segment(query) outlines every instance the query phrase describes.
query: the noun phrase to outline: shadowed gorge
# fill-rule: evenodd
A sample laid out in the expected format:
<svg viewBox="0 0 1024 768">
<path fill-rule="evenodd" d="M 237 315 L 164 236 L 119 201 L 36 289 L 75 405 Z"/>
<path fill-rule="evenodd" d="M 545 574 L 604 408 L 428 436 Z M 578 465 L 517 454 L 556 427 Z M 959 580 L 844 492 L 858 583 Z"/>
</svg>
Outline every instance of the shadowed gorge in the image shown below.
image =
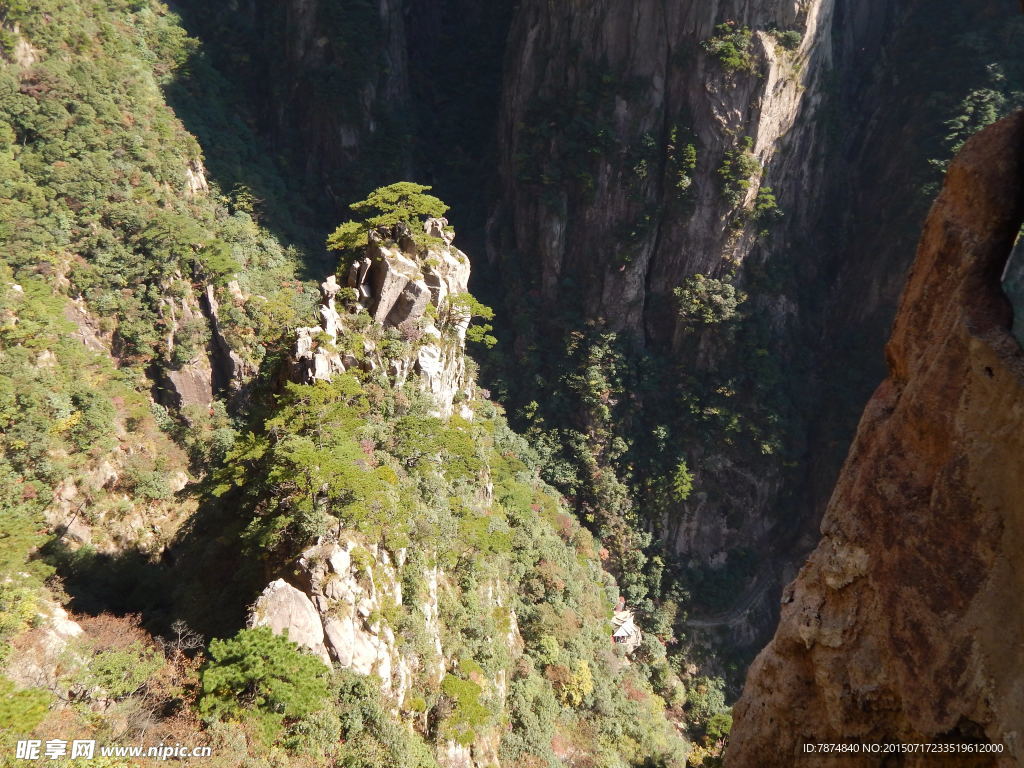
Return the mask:
<svg viewBox="0 0 1024 768">
<path fill-rule="evenodd" d="M 68 742 L 54 765 L 77 764 L 69 744 L 181 744 L 184 764 L 255 768 L 635 768 L 793 765 L 808 742 L 1016 744 L 1019 616 L 1007 597 L 1017 594 L 1019 436 L 1020 108 L 1024 106 L 1024 17 L 1012 0 L 712 0 L 501 1 L 435 0 L 32 0 L 0 0 L 0 766 L 47 758 L 47 739 Z M 142 754 L 97 755 L 113 768 L 162 762 Z M 1008 751 L 978 765 L 1015 765 Z"/>
<path fill-rule="evenodd" d="M 1009 671 L 1019 660 L 1021 615 L 998 608 L 1019 587 L 1021 446 L 1021 399 L 1024 395 L 1024 353 L 1010 331 L 1012 313 L 999 281 L 1024 217 L 1024 113 L 1019 112 L 971 138 L 949 168 L 944 188 L 930 212 L 887 348 L 889 375 L 870 400 L 822 524 L 823 539 L 784 596 L 781 622 L 775 638 L 754 663 L 737 710 L 727 765 L 791 765 L 800 758 L 802 742 L 897 741 L 913 743 L 967 739 L 1000 745 L 1016 753 L 1022 703 Z M 959 759 L 958 765 L 1004 765 L 1009 758 L 991 756 Z M 882 765 L 882 758 L 845 758 L 842 765 Z M 900 765 L 928 764 L 925 758 L 907 757 Z M 833 764 L 819 755 L 814 765 Z"/>
</svg>

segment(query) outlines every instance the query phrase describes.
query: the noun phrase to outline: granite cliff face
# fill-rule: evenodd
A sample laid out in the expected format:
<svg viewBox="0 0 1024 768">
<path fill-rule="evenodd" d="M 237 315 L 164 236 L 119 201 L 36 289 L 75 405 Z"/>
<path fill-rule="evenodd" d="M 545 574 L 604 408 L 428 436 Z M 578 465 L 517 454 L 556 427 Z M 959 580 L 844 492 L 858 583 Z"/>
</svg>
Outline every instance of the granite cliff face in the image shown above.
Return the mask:
<svg viewBox="0 0 1024 768">
<path fill-rule="evenodd" d="M 406 139 L 400 123 L 409 107 L 405 20 L 399 0 L 341 4 L 310 0 L 290 0 L 285 3 L 248 0 L 249 11 L 258 41 L 279 53 L 265 73 L 260 95 L 267 111 L 269 133 L 286 148 L 291 148 L 305 182 L 324 192 L 339 205 L 346 203 L 350 184 L 367 184 L 366 178 L 358 178 L 359 172 L 400 172 L 407 167 Z"/>
<path fill-rule="evenodd" d="M 1024 621 L 1013 597 L 1021 593 L 1022 489 L 1024 467 L 1024 354 L 1010 331 L 1012 310 L 1000 287 L 1000 277 L 1024 217 L 1024 113 L 1017 113 L 972 138 L 951 166 L 942 193 L 930 212 L 887 349 L 889 375 L 869 402 L 822 524 L 822 541 L 783 596 L 782 619 L 774 639 L 753 664 L 737 705 L 727 766 L 789 766 L 799 761 L 804 742 L 978 742 L 1004 745 L 1005 754 L 977 760 L 976 765 L 1016 765 L 1024 713 L 1020 682 Z M 844 766 L 889 765 L 882 756 L 834 758 Z M 899 765 L 932 765 L 927 756 L 905 756 Z M 833 764 L 817 755 L 809 765 Z"/>
<path fill-rule="evenodd" d="M 771 350 L 772 365 L 801 369 L 814 348 L 803 334 L 819 322 L 800 296 L 801 286 L 819 279 L 831 250 L 818 250 L 798 274 L 770 262 L 779 253 L 789 262 L 820 211 L 826 157 L 828 140 L 821 121 L 834 85 L 835 63 L 848 46 L 864 47 L 874 28 L 843 41 L 835 39 L 836 3 L 671 3 L 638 1 L 596 3 L 569 11 L 539 1 L 522 4 L 511 29 L 499 132 L 502 193 L 489 224 L 490 254 L 516 296 L 537 296 L 538 305 L 554 308 L 514 339 L 517 366 L 543 369 L 537 341 L 571 333 L 570 325 L 612 330 L 631 349 L 636 372 L 652 365 L 679 366 L 670 383 L 630 386 L 621 399 L 635 404 L 632 414 L 617 413 L 613 430 L 638 443 L 681 406 L 687 377 L 699 377 L 732 391 L 736 382 L 757 377 L 728 357 L 739 347 L 733 329 L 714 325 L 695 331 L 679 318 L 675 290 L 696 274 L 738 285 L 752 297 L 745 308 L 761 317 L 753 348 Z M 796 513 L 790 500 L 781 505 L 782 457 L 724 437 L 674 446 L 685 454 L 697 491 L 688 502 L 654 512 L 649 499 L 636 499 L 662 546 L 680 561 L 718 570 L 737 547 L 776 551 L 784 561 L 793 547 L 793 515 L 813 517 L 813 501 Z M 782 586 L 766 568 L 756 581 L 747 579 L 741 615 L 728 617 L 734 638 L 748 642 L 773 620 L 760 598 Z M 749 424 L 799 426 L 786 416 L 768 415 L 761 394 L 743 394 Z M 711 51 L 715 38 L 735 40 L 744 53 L 738 61 L 727 61 Z M 523 398 L 544 402 L 551 397 L 543 385 Z M 589 414 L 580 414 L 581 431 L 597 434 Z M 674 433 L 693 435 L 693 425 L 671 424 Z M 673 469 L 660 467 L 647 472 L 664 475 Z"/>
<path fill-rule="evenodd" d="M 821 100 L 821 74 L 831 60 L 831 2 L 722 4 L 634 2 L 600 2 L 572 10 L 540 2 L 524 2 L 512 26 L 500 129 L 502 202 L 493 226 L 500 230 L 496 251 L 515 250 L 537 270 L 537 281 L 547 301 L 560 301 L 560 281 L 570 277 L 578 283 L 585 315 L 632 332 L 639 342 L 671 339 L 673 322 L 665 317 L 666 299 L 683 276 L 699 272 L 718 276 L 742 261 L 756 244 L 756 223 L 740 221 L 751 211 L 760 186 L 782 181 L 795 199 L 795 182 L 814 173 L 813 116 Z M 726 199 L 714 181 L 724 153 L 746 143 L 749 153 L 768 171 L 745 174 L 748 184 L 736 199 Z M 701 50 L 701 43 L 715 36 L 717 24 L 729 20 L 735 30 L 748 26 L 752 31 L 744 66 L 734 69 Z M 768 29 L 793 29 L 797 40 L 784 47 Z M 695 163 L 681 156 L 687 143 L 696 149 Z M 784 145 L 786 154 L 776 167 L 771 163 Z"/>
<path fill-rule="evenodd" d="M 298 328 L 293 363 L 293 377 L 304 384 L 327 379 L 354 366 L 370 371 L 383 367 L 395 385 L 403 384 L 411 372 L 417 375 L 418 386 L 433 398 L 439 416 L 447 417 L 453 414 L 456 398 L 469 398 L 464 346 L 471 315 L 457 304 L 459 297 L 466 296 L 471 265 L 466 254 L 453 246 L 454 235 L 445 219 L 427 219 L 423 230 L 431 245 L 418 245 L 406 225 L 398 225 L 387 237 L 374 232 L 363 256 L 349 266 L 343 288 L 332 274 L 321 286 L 320 326 Z M 345 329 L 345 318 L 338 310 L 338 296 L 345 290 L 342 311 L 364 308 L 378 327 L 397 333 L 410 345 L 399 354 L 391 353 L 364 336 L 361 349 L 338 349 L 339 332 Z"/>
<path fill-rule="evenodd" d="M 486 12 L 464 0 L 331 4 L 319 0 L 247 0 L 223 10 L 194 10 L 213 19 L 212 30 L 242 26 L 243 52 L 265 76 L 240 78 L 254 93 L 260 126 L 314 194 L 313 207 L 343 202 L 411 171 L 476 219 L 459 225 L 474 254 L 486 240 L 489 266 L 477 271 L 478 292 L 508 320 L 504 336 L 510 410 L 574 397 L 560 381 L 568 337 L 585 330 L 613 331 L 630 351 L 633 374 L 655 365 L 676 366 L 668 387 L 657 381 L 628 387 L 629 413 L 616 412 L 615 436 L 641 445 L 684 402 L 740 391 L 729 407 L 765 439 L 695 438 L 692 425 L 672 425 L 671 453 L 686 457 L 696 492 L 687 502 L 655 511 L 626 466 L 610 467 L 610 447 L 585 404 L 557 405 L 589 439 L 603 466 L 629 485 L 634 509 L 644 509 L 644 525 L 678 562 L 716 571 L 739 550 L 770 552 L 771 563 L 747 581 L 728 626 L 750 641 L 774 624 L 774 596 L 810 546 L 861 408 L 882 371 L 880 354 L 928 197 L 922 194 L 943 141 L 934 134 L 989 62 L 964 60 L 964 32 L 1017 12 L 1013 0 L 941 1 L 767 0 L 659 3 L 654 0 L 605 0 L 574 7 L 535 0 L 495 2 Z M 674 291 L 698 274 L 731 283 L 747 294 L 743 340 L 729 327 L 692 328 L 680 318 Z M 680 381 L 691 376 L 699 381 L 686 392 Z M 639 473 L 664 476 L 672 466 Z M 767 362 L 764 373 L 746 363 Z"/>
<path fill-rule="evenodd" d="M 767 552 L 774 565 L 749 578 L 729 627 L 750 639 L 773 624 L 771 600 L 745 598 L 778 594 L 785 570 L 809 549 L 859 411 L 881 371 L 879 354 L 924 210 L 929 158 L 941 153 L 928 128 L 948 118 L 934 104 L 957 100 L 942 92 L 964 88 L 932 51 L 959 56 L 962 31 L 1017 14 L 1013 2 L 964 4 L 819 2 L 674 3 L 634 0 L 566 8 L 539 1 L 520 4 L 510 32 L 499 127 L 501 192 L 489 224 L 489 255 L 509 286 L 507 313 L 536 296 L 538 322 L 516 324 L 515 364 L 531 374 L 518 398 L 543 404 L 558 393 L 556 358 L 544 361 L 544 348 L 583 327 L 614 330 L 637 357 L 677 366 L 675 400 L 661 384 L 628 387 L 621 399 L 635 404 L 629 414 L 617 413 L 613 429 L 638 442 L 693 395 L 749 383 L 736 410 L 744 421 L 784 446 L 770 451 L 727 435 L 679 441 L 695 480 L 691 499 L 647 520 L 671 556 L 715 569 L 739 548 Z M 698 274 L 730 282 L 747 293 L 743 339 L 723 324 L 694 331 L 678 313 L 674 290 Z M 592 416 L 582 404 L 575 428 L 596 436 Z M 724 39 L 746 54 L 731 59 L 715 46 Z M 679 383 L 692 375 L 702 389 L 686 391 Z M 608 440 L 597 437 L 595 453 L 608 455 Z M 949 20 L 929 27 L 932 13 Z M 750 363 L 771 362 L 764 374 Z"/>
</svg>

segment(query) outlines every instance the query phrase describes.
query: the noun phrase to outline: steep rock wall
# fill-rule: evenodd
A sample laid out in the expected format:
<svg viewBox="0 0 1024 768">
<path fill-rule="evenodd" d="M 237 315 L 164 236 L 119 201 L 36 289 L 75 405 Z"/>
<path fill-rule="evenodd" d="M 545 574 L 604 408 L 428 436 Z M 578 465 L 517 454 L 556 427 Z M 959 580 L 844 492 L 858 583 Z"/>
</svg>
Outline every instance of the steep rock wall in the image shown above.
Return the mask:
<svg viewBox="0 0 1024 768">
<path fill-rule="evenodd" d="M 692 373 L 730 389 L 735 381 L 752 380 L 755 388 L 736 409 L 743 419 L 780 439 L 782 451 L 689 435 L 677 442 L 695 476 L 691 500 L 647 521 L 672 555 L 713 568 L 743 547 L 770 555 L 736 604 L 751 617 L 742 635 L 769 628 L 780 577 L 809 549 L 861 408 L 882 371 L 880 351 L 928 198 L 921 191 L 932 178 L 928 160 L 941 154 L 936 128 L 952 115 L 935 106 L 960 100 L 966 87 L 959 74 L 984 69 L 978 62 L 946 63 L 938 52 L 960 56 L 963 32 L 1017 12 L 1010 0 L 970 4 L 887 0 L 869 4 L 840 0 L 813 2 L 660 3 L 646 0 L 561 7 L 538 1 L 520 5 L 510 35 L 499 134 L 501 193 L 489 224 L 489 255 L 507 282 L 508 313 L 533 296 L 545 312 L 536 323 L 516 323 L 515 364 L 530 373 L 520 404 L 551 401 L 553 372 L 540 361 L 554 338 L 588 326 L 617 330 L 632 349 L 679 368 L 675 383 Z M 731 332 L 715 326 L 695 333 L 678 316 L 672 291 L 696 273 L 732 281 L 750 295 L 742 310 L 756 320 L 753 347 L 776 367 L 764 376 Z M 680 403 L 639 389 L 623 395 L 636 403 L 637 424 L 618 416 L 615 428 L 636 439 Z M 733 70 L 705 47 L 725 23 L 751 29 L 748 64 Z M 738 190 L 729 155 L 749 155 Z M 782 216 L 757 210 L 770 187 Z M 690 143 L 697 161 L 689 168 L 681 152 Z M 737 629 L 735 615 L 717 624 Z"/>
<path fill-rule="evenodd" d="M 812 118 L 820 99 L 821 73 L 831 60 L 831 0 L 796 3 L 663 3 L 635 0 L 626 3 L 600 2 L 572 9 L 539 2 L 523 3 L 512 26 L 499 139 L 502 157 L 502 203 L 495 220 L 496 250 L 515 250 L 536 275 L 545 300 L 561 301 L 559 281 L 568 277 L 578 282 L 584 314 L 632 332 L 641 344 L 650 337 L 671 338 L 673 323 L 665 318 L 664 299 L 683 276 L 697 272 L 719 275 L 744 258 L 754 245 L 753 226 L 730 227 L 731 213 L 752 205 L 761 178 L 755 179 L 737 205 L 724 200 L 714 178 L 725 152 L 750 136 L 751 148 L 762 165 L 769 165 L 785 135 L 788 162 L 768 176 L 808 177 L 814 156 Z M 699 46 L 726 19 L 752 28 L 751 70 L 731 72 Z M 690 189 L 679 190 L 670 148 L 692 140 L 698 152 Z M 784 49 L 766 29 L 797 29 L 801 39 L 795 50 Z M 574 159 L 580 163 L 558 176 Z"/>
<path fill-rule="evenodd" d="M 271 146 L 275 161 L 282 159 L 290 177 L 311 192 L 305 198 L 315 221 L 323 219 L 376 186 L 408 174 L 411 151 L 411 132 L 406 20 L 402 0 L 362 0 L 342 3 L 323 0 L 249 0 L 213 5 L 196 0 L 184 0 L 180 3 L 191 32 L 203 39 L 206 51 L 230 80 L 232 90 L 244 92 L 245 119 Z M 238 181 L 254 183 L 243 173 Z M 241 169 L 228 169 L 233 176 Z"/>
<path fill-rule="evenodd" d="M 490 251 L 516 297 L 537 295 L 545 316 L 515 340 L 516 364 L 527 370 L 537 367 L 537 338 L 557 338 L 569 324 L 613 329 L 634 349 L 682 369 L 658 394 L 631 389 L 622 396 L 636 403 L 637 425 L 620 416 L 613 427 L 642 442 L 662 414 L 681 408 L 671 394 L 684 376 L 713 371 L 736 344 L 731 332 L 713 328 L 694 334 L 679 322 L 673 291 L 695 273 L 734 282 L 750 291 L 750 306 L 766 318 L 768 346 L 791 371 L 796 354 L 807 354 L 797 329 L 811 324 L 793 289 L 754 287 L 747 264 L 761 268 L 771 249 L 784 251 L 796 234 L 762 235 L 768 224 L 756 210 L 771 190 L 785 215 L 776 225 L 794 233 L 807 228 L 824 175 L 825 135 L 820 123 L 835 59 L 834 2 L 663 3 L 634 0 L 569 9 L 533 1 L 521 5 L 511 32 L 500 133 L 502 196 L 489 224 Z M 716 569 L 735 548 L 775 549 L 774 539 L 792 533 L 793 505 L 779 509 L 781 461 L 754 449 L 688 439 L 683 446 L 698 489 L 688 504 L 652 518 L 648 503 L 647 522 L 671 554 Z M 751 30 L 746 66 L 734 71 L 702 47 L 726 23 Z M 733 634 L 750 640 L 756 626 L 769 626 L 771 612 L 756 598 L 742 613 L 759 613 Z M 757 585 L 748 580 L 750 594 L 764 596 L 778 589 L 777 575 L 764 568 Z M 748 164 L 733 173 L 731 197 L 723 188 L 723 170 L 740 155 Z M 524 396 L 544 403 L 550 395 L 542 390 Z M 794 545 L 786 543 L 777 558 L 782 560 Z M 732 372 L 717 385 L 731 386 Z M 778 32 L 792 33 L 785 46 Z"/>
<path fill-rule="evenodd" d="M 1013 765 L 1021 747 L 1019 725 L 1024 719 L 1020 680 L 1024 617 L 1007 598 L 1021 592 L 1021 545 L 1024 529 L 1020 496 L 1024 465 L 1024 354 L 1010 332 L 1012 310 L 1000 287 L 1000 276 L 1024 217 L 1024 113 L 1017 113 L 971 139 L 950 169 L 943 192 L 931 211 L 888 346 L 889 375 L 869 403 L 822 524 L 822 541 L 784 595 L 781 621 L 774 640 L 755 661 L 737 707 L 727 766 L 794 765 L 805 742 L 972 741 L 1005 745 L 1005 754 L 977 760 L 977 765 Z M 882 766 L 882 756 L 834 758 L 844 766 Z M 930 765 L 928 756 L 907 756 L 898 765 Z M 806 764 L 832 765 L 817 755 Z"/>
<path fill-rule="evenodd" d="M 305 181 L 315 184 L 340 205 L 348 203 L 349 184 L 365 185 L 368 180 L 358 178 L 359 171 L 368 171 L 376 162 L 387 168 L 402 167 L 402 129 L 398 122 L 409 107 L 404 19 L 400 0 L 379 0 L 369 3 L 336 4 L 317 0 L 291 0 L 285 3 L 255 1 L 260 29 L 269 45 L 279 49 L 282 57 L 268 69 L 269 78 L 265 104 L 271 115 L 274 134 L 296 150 Z M 397 162 L 388 162 L 386 155 L 398 149 Z M 375 150 L 384 150 L 380 157 L 375 156 Z"/>
</svg>

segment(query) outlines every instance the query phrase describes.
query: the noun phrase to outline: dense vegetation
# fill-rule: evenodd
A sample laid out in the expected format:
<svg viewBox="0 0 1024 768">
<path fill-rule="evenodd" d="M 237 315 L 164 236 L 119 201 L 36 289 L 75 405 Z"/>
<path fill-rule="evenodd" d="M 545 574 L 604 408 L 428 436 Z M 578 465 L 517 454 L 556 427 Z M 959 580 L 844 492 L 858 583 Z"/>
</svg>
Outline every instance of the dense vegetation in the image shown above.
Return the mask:
<svg viewBox="0 0 1024 768">
<path fill-rule="evenodd" d="M 753 34 L 749 27 L 739 25 L 733 21 L 728 21 L 716 26 L 714 30 L 715 34 L 701 44 L 703 48 L 710 56 L 715 58 L 729 74 L 740 72 L 752 73 L 757 71 L 757 60 L 751 51 Z"/>
<path fill-rule="evenodd" d="M 534 253 L 518 253 L 505 275 L 519 313 L 505 319 L 499 337 L 518 340 L 489 371 L 516 427 L 525 431 L 544 456 L 544 474 L 600 537 L 622 586 L 649 623 L 681 641 L 669 650 L 688 654 L 687 613 L 719 615 L 736 605 L 764 563 L 755 552 L 735 547 L 713 567 L 699 562 L 703 554 L 674 555 L 698 523 L 736 533 L 748 522 L 744 509 L 779 485 L 784 490 L 765 517 L 778 524 L 780 540 L 793 535 L 811 501 L 789 493 L 807 487 L 808 441 L 827 446 L 841 460 L 865 399 L 878 381 L 887 322 L 867 322 L 820 350 L 823 326 L 847 322 L 836 316 L 840 295 L 859 279 L 857 253 L 835 243 L 867 241 L 907 262 L 946 163 L 966 137 L 1021 104 L 1021 20 L 1012 5 L 943 3 L 937 28 L 929 20 L 936 7 L 912 4 L 906 20 L 880 39 L 889 61 L 873 58 L 844 76 L 829 72 L 820 124 L 825 173 L 847 161 L 870 177 L 856 183 L 872 193 L 853 216 L 847 180 L 836 184 L 820 233 L 789 230 L 774 189 L 760 184 L 774 169 L 763 167 L 744 128 L 726 130 L 718 153 L 677 128 L 668 129 L 670 154 L 656 137 L 635 132 L 640 153 L 624 153 L 632 126 L 611 116 L 610 104 L 632 104 L 633 86 L 621 73 L 573 67 L 559 96 L 546 93 L 526 115 L 515 157 L 517 178 L 549 206 L 521 229 L 562 237 L 557 246 L 536 239 L 537 248 L 562 248 L 574 259 L 572 241 L 588 238 L 608 213 L 585 204 L 597 186 L 598 166 L 616 190 L 630 178 L 671 179 L 680 159 L 700 156 L 702 171 L 679 176 L 691 199 L 712 183 L 727 228 L 737 240 L 748 235 L 758 243 L 742 266 L 724 259 L 716 272 L 681 276 L 676 286 L 647 285 L 642 339 L 614 330 L 615 319 L 595 317 L 582 303 L 602 292 L 606 304 L 636 243 L 655 233 L 662 243 L 674 237 L 700 250 L 706 243 L 687 230 L 688 208 L 670 184 L 635 220 L 625 221 L 570 269 L 548 255 L 544 280 L 558 278 L 557 303 L 537 298 L 540 282 L 518 274 Z M 735 90 L 763 75 L 759 35 L 768 34 L 785 72 L 803 65 L 797 54 L 804 35 L 799 29 L 753 29 L 738 21 L 722 21 L 708 38 L 676 53 L 682 62 L 705 61 L 710 77 Z M 886 110 L 885 132 L 872 132 L 861 124 L 867 83 L 890 82 L 879 72 L 898 72 L 905 102 Z M 708 666 L 724 673 L 744 669 L 726 654 L 730 638 L 722 638 Z M 799 307 L 808 328 L 787 339 L 787 306 Z M 673 493 L 671 481 L 685 465 L 693 487 L 684 497 Z M 664 114 L 664 125 L 686 124 L 686 115 Z M 862 222 L 877 215 L 887 219 L 868 228 Z M 602 198 L 611 208 L 619 205 L 611 194 Z M 565 223 L 564 233 L 546 218 Z"/>
<path fill-rule="evenodd" d="M 362 149 L 329 172 L 301 172 L 302 142 L 272 148 L 251 107 L 287 97 L 286 79 L 248 77 L 277 17 L 259 27 L 230 7 L 182 3 L 200 29 L 218 28 L 214 50 L 204 50 L 167 6 L 154 0 L 0 1 L 0 545 L 0 760 L 16 734 L 209 744 L 221 765 L 434 766 L 440 745 L 494 743 L 504 764 L 682 765 L 689 739 L 692 764 L 714 765 L 730 722 L 723 679 L 697 673 L 683 626 L 688 611 L 727 608 L 760 567 L 754 554 L 740 549 L 715 568 L 669 557 L 659 540 L 709 497 L 724 496 L 738 481 L 716 450 L 743 457 L 747 470 L 794 462 L 795 390 L 783 383 L 809 375 L 778 354 L 762 299 L 784 274 L 691 275 L 666 291 L 664 313 L 679 325 L 674 355 L 653 354 L 599 322 L 586 323 L 570 289 L 556 313 L 527 288 L 515 289 L 517 335 L 539 341 L 521 368 L 499 344 L 490 359 L 495 391 L 516 407 L 517 434 L 479 389 L 469 405 L 474 418 L 439 419 L 414 381 L 398 388 L 382 368 L 361 365 L 373 348 L 389 360 L 410 359 L 420 338 L 376 325 L 347 292 L 341 348 L 355 350 L 358 366 L 316 386 L 284 383 L 292 328 L 312 321 L 315 289 L 298 278 L 321 275 L 327 248 L 358 256 L 370 232 L 446 213 L 426 185 L 391 182 L 415 155 L 484 226 L 489 147 L 481 124 L 498 97 L 500 39 L 512 4 L 493 3 L 466 22 L 480 34 L 459 49 L 448 26 L 431 32 L 438 48 L 414 79 L 416 110 L 362 113 L 370 89 L 389 75 L 380 52 L 381 21 L 372 2 L 323 4 L 318 19 L 333 55 L 308 80 L 307 102 L 350 118 Z M 568 98 L 537 97 L 515 162 L 519 180 L 548 200 L 567 187 L 580 202 L 594 193 L 598 160 L 614 156 L 629 205 L 607 258 L 628 266 L 660 217 L 687 215 L 702 158 L 734 231 L 754 220 L 760 237 L 781 214 L 769 187 L 747 195 L 764 172 L 745 136 L 712 158 L 676 114 L 660 139 L 647 131 L 631 142 L 616 133 L 612 104 L 638 85 L 595 69 Z M 426 655 L 423 568 L 439 569 L 445 669 L 440 679 L 419 673 L 400 713 L 375 679 L 328 667 L 283 637 L 243 628 L 247 608 L 267 581 L 289 571 L 304 548 L 343 533 L 407 558 L 399 570 L 404 599 L 373 616 L 396 633 L 404 656 Z M 1015 21 L 956 38 L 957 83 L 931 96 L 929 125 L 944 126 L 915 149 L 938 170 L 968 135 L 1024 101 Z M 167 376 L 207 366 L 221 339 L 239 359 L 236 381 L 219 381 L 215 400 L 178 407 L 166 396 Z M 726 22 L 701 47 L 730 82 L 758 73 L 753 31 Z M 608 642 L 609 612 L 620 592 L 637 611 L 645 640 L 630 659 Z M 55 658 L 45 656 L 62 604 L 82 629 Z M 490 311 L 466 293 L 436 311 L 490 318 Z M 356 197 L 355 216 L 330 236 L 316 224 Z M 474 98 L 448 104 L 474 55 L 485 62 L 465 83 Z M 799 48 L 800 31 L 771 30 L 783 50 Z M 489 325 L 477 324 L 467 336 L 494 347 Z M 711 668 L 735 676 L 741 667 L 718 658 Z M 442 162 L 436 143 L 466 149 Z"/>
<path fill-rule="evenodd" d="M 294 279 L 303 253 L 261 226 L 265 204 L 243 185 L 224 190 L 203 174 L 203 152 L 165 103 L 161 88 L 179 95 L 183 70 L 210 68 L 166 6 L 137 2 L 20 5 L 9 13 L 0 78 L 0 225 L 8 249 L 0 280 L 0 407 L 3 486 L 0 640 L 14 681 L 4 678 L 3 739 L 30 734 L 115 741 L 169 739 L 215 747 L 213 764 L 284 765 L 434 766 L 437 744 L 496 738 L 503 759 L 528 765 L 555 765 L 567 754 L 587 755 L 594 765 L 683 765 L 686 747 L 665 713 L 700 736 L 725 702 L 707 708 L 699 685 L 690 696 L 653 635 L 631 664 L 608 643 L 609 617 L 618 590 L 601 565 L 601 547 L 538 476 L 538 454 L 509 429 L 499 409 L 477 394 L 474 419 L 438 419 L 414 383 L 396 388 L 383 370 L 358 370 L 317 385 L 281 385 L 279 375 L 293 328 L 311 307 L 311 291 Z M 341 531 L 410 556 L 401 575 L 407 599 L 381 613 L 411 658 L 422 651 L 421 568 L 435 565 L 444 575 L 441 609 L 447 673 L 440 681 L 418 678 L 401 725 L 374 680 L 326 667 L 282 637 L 239 627 L 246 590 L 286 567 L 312 541 Z M 153 403 L 152 376 L 197 367 L 211 351 L 211 320 L 197 308 L 208 285 L 220 302 L 216 328 L 255 375 L 243 398 L 175 409 Z M 370 230 L 446 210 L 418 184 L 381 189 L 353 208 L 364 217 L 353 242 L 332 240 L 334 246 L 357 250 Z M 351 304 L 342 346 L 371 342 L 390 358 L 409 354 L 411 340 L 375 325 Z M 60 622 L 60 604 L 70 605 L 82 634 L 66 639 L 60 660 L 46 657 L 46 638 Z M 54 671 L 30 682 L 14 673 L 31 656 Z M 488 317 L 490 311 L 468 296 L 452 299 L 453 311 Z M 512 609 L 499 612 L 484 594 L 497 583 Z M 508 683 L 506 701 L 485 693 L 499 677 Z M 181 618 L 225 637 L 202 638 Z M 222 114 L 203 125 L 232 124 L 227 103 Z M 492 343 L 484 325 L 469 337 Z M 183 307 L 193 307 L 194 321 L 181 322 Z"/>
</svg>

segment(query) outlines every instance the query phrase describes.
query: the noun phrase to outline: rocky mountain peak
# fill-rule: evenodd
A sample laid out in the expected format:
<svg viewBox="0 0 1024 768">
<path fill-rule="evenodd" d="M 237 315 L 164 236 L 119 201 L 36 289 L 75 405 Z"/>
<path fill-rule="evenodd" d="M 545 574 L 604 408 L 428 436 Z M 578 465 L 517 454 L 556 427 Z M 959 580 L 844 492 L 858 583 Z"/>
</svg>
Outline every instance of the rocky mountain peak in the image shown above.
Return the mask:
<svg viewBox="0 0 1024 768">
<path fill-rule="evenodd" d="M 395 384 L 401 384 L 414 373 L 420 387 L 435 399 L 438 416 L 451 416 L 459 392 L 468 396 L 464 351 L 466 333 L 471 314 L 458 306 L 458 298 L 467 295 L 470 266 L 469 257 L 453 245 L 454 235 L 445 218 L 428 218 L 422 225 L 422 233 L 414 233 L 408 224 L 401 223 L 385 232 L 372 231 L 362 256 L 351 263 L 344 276 L 344 285 L 332 274 L 321 285 L 320 325 L 298 328 L 294 354 L 294 379 L 306 382 L 326 380 L 355 366 L 367 371 L 383 368 Z M 351 341 L 339 340 L 346 329 L 346 317 L 353 328 L 359 314 L 367 313 L 376 327 L 385 331 L 394 329 L 406 343 L 396 355 L 393 345 L 381 345 L 365 337 L 359 350 L 345 348 Z"/>
</svg>

